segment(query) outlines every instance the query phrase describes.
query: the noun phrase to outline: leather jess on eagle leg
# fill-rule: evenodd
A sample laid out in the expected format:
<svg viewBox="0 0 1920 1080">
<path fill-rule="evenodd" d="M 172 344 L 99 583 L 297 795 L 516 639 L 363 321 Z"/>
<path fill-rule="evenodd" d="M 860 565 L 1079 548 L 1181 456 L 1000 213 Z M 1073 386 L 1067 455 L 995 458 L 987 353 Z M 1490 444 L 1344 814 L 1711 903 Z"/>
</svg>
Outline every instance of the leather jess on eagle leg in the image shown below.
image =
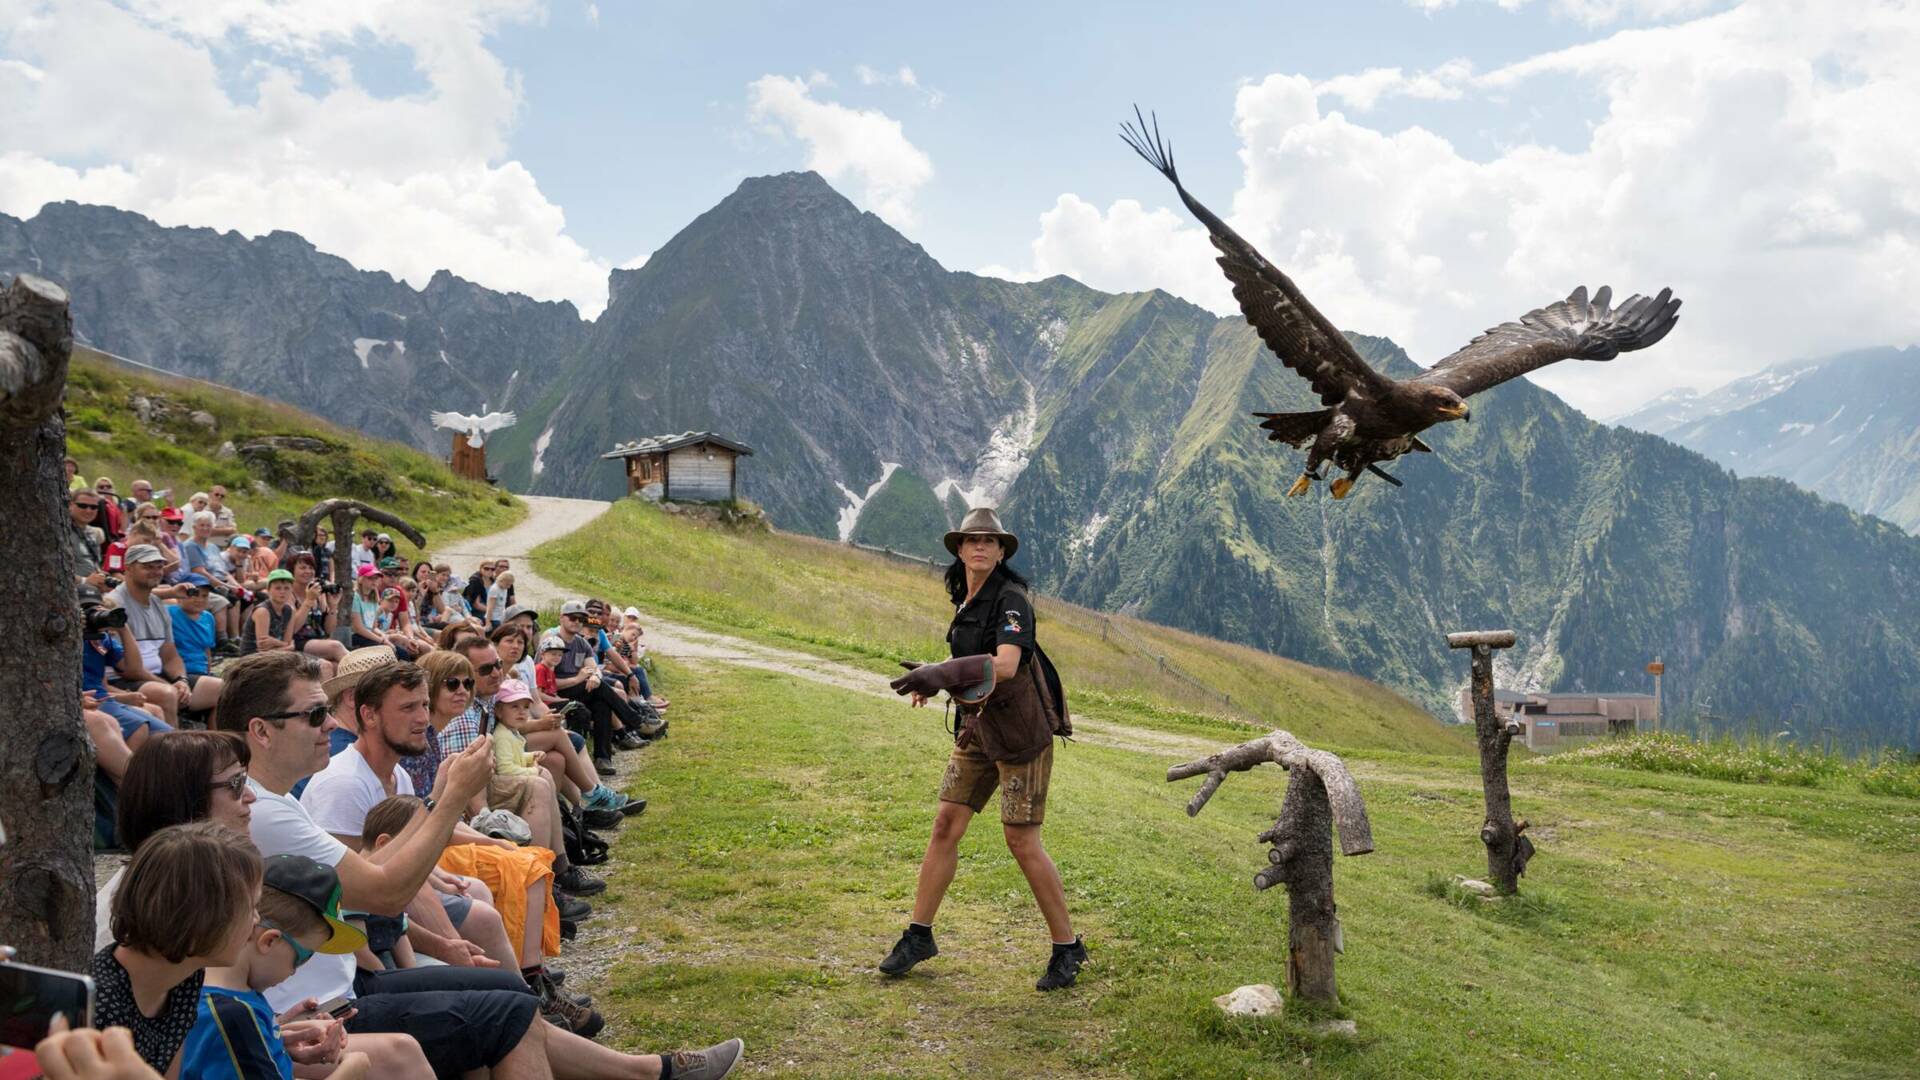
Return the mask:
<svg viewBox="0 0 1920 1080">
<path fill-rule="evenodd" d="M 1365 804 L 1349 771 L 1337 755 L 1307 747 L 1285 730 L 1168 769 L 1168 782 L 1205 774 L 1206 780 L 1187 806 L 1189 817 L 1198 814 L 1230 772 L 1245 771 L 1267 761 L 1285 767 L 1290 775 L 1278 820 L 1256 839 L 1271 844 L 1267 864 L 1253 877 L 1256 891 L 1284 883 L 1289 896 L 1289 961 L 1285 984 L 1289 993 L 1309 1000 L 1337 1001 L 1334 958 L 1345 949 L 1333 897 L 1332 866 L 1332 834 L 1337 830 L 1343 854 L 1354 857 L 1374 850 Z"/>
</svg>

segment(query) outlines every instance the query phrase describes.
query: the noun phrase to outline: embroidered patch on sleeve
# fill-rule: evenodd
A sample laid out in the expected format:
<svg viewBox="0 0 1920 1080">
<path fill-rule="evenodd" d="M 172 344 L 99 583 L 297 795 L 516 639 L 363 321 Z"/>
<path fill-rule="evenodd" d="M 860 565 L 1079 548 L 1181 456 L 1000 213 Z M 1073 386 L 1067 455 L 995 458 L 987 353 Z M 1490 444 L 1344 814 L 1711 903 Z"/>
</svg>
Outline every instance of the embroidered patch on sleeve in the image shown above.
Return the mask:
<svg viewBox="0 0 1920 1080">
<path fill-rule="evenodd" d="M 1017 634 L 1022 632 L 1019 611 L 1010 610 L 1005 613 L 1005 625 L 1002 631 Z"/>
</svg>

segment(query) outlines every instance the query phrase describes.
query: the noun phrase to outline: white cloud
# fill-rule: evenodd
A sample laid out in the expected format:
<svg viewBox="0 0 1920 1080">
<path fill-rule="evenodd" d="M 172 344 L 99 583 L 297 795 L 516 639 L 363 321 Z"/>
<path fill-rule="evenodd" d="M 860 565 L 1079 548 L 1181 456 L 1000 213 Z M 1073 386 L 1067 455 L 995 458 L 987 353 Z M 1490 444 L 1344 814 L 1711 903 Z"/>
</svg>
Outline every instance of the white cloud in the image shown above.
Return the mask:
<svg viewBox="0 0 1920 1080">
<path fill-rule="evenodd" d="M 1550 0 L 1549 6 L 1554 14 L 1591 26 L 1600 26 L 1627 19 L 1657 21 L 1696 16 L 1724 4 L 1726 0 Z M 1405 0 L 1409 6 L 1429 14 L 1457 7 L 1461 0 Z M 1491 0 L 1504 10 L 1517 11 L 1527 6 L 1531 0 Z"/>
<path fill-rule="evenodd" d="M 855 66 L 855 76 L 863 86 L 898 86 L 918 92 L 928 107 L 936 107 L 945 99 L 942 92 L 922 85 L 917 75 L 911 67 L 903 65 L 892 72 L 881 71 L 865 64 Z"/>
<path fill-rule="evenodd" d="M 11 107 L 5 153 L 0 155 L 0 211 L 30 217 L 46 202 L 63 199 L 111 203 L 171 225 L 210 226 L 253 234 L 288 229 L 364 268 L 386 270 L 420 287 L 441 267 L 492 287 L 576 302 L 589 316 L 604 306 L 606 266 L 566 234 L 564 216 L 520 163 L 506 158 L 507 136 L 522 104 L 518 78 L 488 49 L 485 38 L 503 24 L 541 17 L 534 0 L 418 0 L 404 5 L 357 0 L 325 4 L 284 4 L 258 0 L 186 5 L 160 0 L 0 0 L 0 97 Z M 348 53 L 371 43 L 408 50 L 425 90 L 377 96 L 355 80 Z"/>
<path fill-rule="evenodd" d="M 1457 100 L 1464 96 L 1466 85 L 1472 74 L 1472 63 L 1463 59 L 1455 59 L 1429 71 L 1407 75 L 1399 68 L 1371 68 L 1356 74 L 1340 75 L 1316 84 L 1314 88 L 1317 94 L 1339 98 L 1359 112 L 1368 112 L 1383 98 L 1401 96 L 1430 100 Z"/>
<path fill-rule="evenodd" d="M 1900 4 L 1878 4 L 1842 21 L 1819 3 L 1778 0 L 1670 26 L 1622 31 L 1597 42 L 1531 58 L 1462 82 L 1463 92 L 1501 96 L 1519 105 L 1541 76 L 1573 77 L 1605 95 L 1606 113 L 1576 150 L 1520 144 L 1478 161 L 1424 128 L 1380 131 L 1326 110 L 1323 94 L 1351 101 L 1346 92 L 1293 75 L 1273 75 L 1239 90 L 1233 112 L 1244 173 L 1234 194 L 1195 192 L 1296 280 L 1336 324 L 1394 337 L 1421 363 L 1432 363 L 1484 328 L 1585 285 L 1611 284 L 1619 294 L 1671 286 L 1687 301 L 1679 328 L 1652 353 L 1601 364 L 1561 363 L 1537 380 L 1600 415 L 1681 383 L 1703 388 L 1785 358 L 1920 340 L 1911 297 L 1920 292 L 1920 137 L 1910 120 L 1920 113 L 1919 22 Z M 1118 202 L 1104 214 L 1069 194 L 1044 215 L 1028 273 L 1068 273 L 1108 288 L 1164 287 L 1224 313 L 1223 291 L 1195 278 L 1197 226 L 1145 227 L 1157 214 Z M 1141 166 L 1142 187 L 1161 182 Z"/>
<path fill-rule="evenodd" d="M 600 22 L 600 11 L 599 7 L 596 3 L 588 2 L 585 7 L 585 15 L 589 25 L 598 26 Z"/>
<path fill-rule="evenodd" d="M 874 212 L 899 228 L 915 222 L 912 202 L 919 188 L 932 178 L 934 171 L 930 158 L 907 139 L 900 122 L 875 109 L 856 109 L 813 97 L 813 91 L 823 83 L 769 74 L 749 84 L 748 115 L 774 133 L 794 136 L 809 145 L 806 166 L 834 182 L 849 177 L 859 182 L 861 200 Z"/>
</svg>

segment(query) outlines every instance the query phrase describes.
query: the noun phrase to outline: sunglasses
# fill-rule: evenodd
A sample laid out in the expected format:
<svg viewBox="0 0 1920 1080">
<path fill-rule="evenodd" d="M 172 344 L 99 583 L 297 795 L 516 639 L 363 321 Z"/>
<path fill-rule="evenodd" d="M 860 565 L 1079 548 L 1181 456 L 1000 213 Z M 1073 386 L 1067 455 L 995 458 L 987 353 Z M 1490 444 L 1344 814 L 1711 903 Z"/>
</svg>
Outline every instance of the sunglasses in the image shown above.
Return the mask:
<svg viewBox="0 0 1920 1080">
<path fill-rule="evenodd" d="M 83 510 L 96 511 L 100 508 L 101 503 L 97 502 L 76 502 L 76 505 Z"/>
<path fill-rule="evenodd" d="M 160 520 L 163 516 L 158 513 L 144 513 L 137 516 L 139 520 Z"/>
<path fill-rule="evenodd" d="M 490 676 L 500 671 L 502 667 L 501 662 L 496 661 L 489 663 L 475 667 L 476 676 Z"/>
<path fill-rule="evenodd" d="M 280 931 L 282 940 L 292 948 L 295 958 L 294 965 L 296 969 L 302 966 L 314 956 L 315 952 L 299 943 L 292 935 L 269 919 L 263 917 L 258 920 L 257 926 Z"/>
<path fill-rule="evenodd" d="M 298 718 L 304 718 L 310 727 L 317 729 L 323 726 L 329 718 L 330 707 L 323 703 L 304 710 L 293 710 L 260 715 L 259 719 L 271 722 L 288 720 Z"/>
<path fill-rule="evenodd" d="M 463 689 L 471 691 L 475 685 L 475 679 L 471 677 L 462 678 L 456 677 L 450 677 L 442 681 L 443 687 L 449 691 Z"/>
<path fill-rule="evenodd" d="M 208 785 L 211 790 L 225 790 L 232 796 L 237 799 L 241 797 L 246 789 L 249 778 L 247 772 L 243 770 L 224 780 L 216 781 Z"/>
</svg>

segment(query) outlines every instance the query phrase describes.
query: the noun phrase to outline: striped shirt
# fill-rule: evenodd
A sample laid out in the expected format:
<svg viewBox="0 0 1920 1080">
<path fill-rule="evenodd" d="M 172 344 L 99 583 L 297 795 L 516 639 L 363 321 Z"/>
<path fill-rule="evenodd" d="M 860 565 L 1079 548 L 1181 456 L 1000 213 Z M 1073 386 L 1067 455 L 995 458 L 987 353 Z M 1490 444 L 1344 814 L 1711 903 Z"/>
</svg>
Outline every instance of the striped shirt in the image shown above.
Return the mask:
<svg viewBox="0 0 1920 1080">
<path fill-rule="evenodd" d="M 196 1021 L 181 1052 L 179 1080 L 268 1080 L 275 1077 L 291 1080 L 294 1066 L 285 1048 L 274 1013 L 262 993 L 203 986 Z"/>
</svg>

